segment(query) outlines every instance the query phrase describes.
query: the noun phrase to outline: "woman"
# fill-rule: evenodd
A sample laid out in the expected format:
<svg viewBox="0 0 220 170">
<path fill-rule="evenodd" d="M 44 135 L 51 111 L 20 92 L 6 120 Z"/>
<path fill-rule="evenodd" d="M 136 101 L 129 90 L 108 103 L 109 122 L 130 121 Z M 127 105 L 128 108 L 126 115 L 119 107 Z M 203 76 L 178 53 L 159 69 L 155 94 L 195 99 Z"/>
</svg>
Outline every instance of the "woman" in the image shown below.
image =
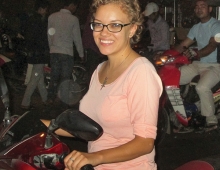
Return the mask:
<svg viewBox="0 0 220 170">
<path fill-rule="evenodd" d="M 137 0 L 94 0 L 91 7 L 93 15 L 91 26 L 93 33 L 94 39 L 101 53 L 108 56 L 108 60 L 100 64 L 94 72 L 90 84 L 89 90 L 80 103 L 80 110 L 101 125 L 104 131 L 103 135 L 99 139 L 88 144 L 88 153 L 73 151 L 64 160 L 66 166 L 65 170 L 79 170 L 84 164 L 92 164 L 96 170 L 157 170 L 154 160 L 155 153 L 154 146 L 154 141 L 156 137 L 158 105 L 160 96 L 162 91 L 162 87 L 161 82 L 153 66 L 149 61 L 132 50 L 131 45 L 139 40 L 142 28 L 142 17 L 140 13 L 140 8 Z M 57 134 L 64 135 L 60 129 Z"/>
</svg>

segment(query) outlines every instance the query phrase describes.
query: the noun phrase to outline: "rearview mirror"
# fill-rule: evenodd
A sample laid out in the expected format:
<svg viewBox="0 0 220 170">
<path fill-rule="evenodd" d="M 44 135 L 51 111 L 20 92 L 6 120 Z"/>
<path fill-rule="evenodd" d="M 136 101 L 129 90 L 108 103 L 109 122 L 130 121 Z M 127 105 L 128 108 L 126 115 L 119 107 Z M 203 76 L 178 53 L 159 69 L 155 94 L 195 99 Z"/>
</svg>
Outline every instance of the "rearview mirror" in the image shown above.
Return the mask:
<svg viewBox="0 0 220 170">
<path fill-rule="evenodd" d="M 56 118 L 55 123 L 56 125 L 57 123 L 58 127 L 68 132 L 74 136 L 85 140 L 88 141 L 92 141 L 97 139 L 103 134 L 103 130 L 101 126 L 96 122 L 83 113 L 77 110 L 72 109 L 68 109 L 62 113 Z"/>
</svg>

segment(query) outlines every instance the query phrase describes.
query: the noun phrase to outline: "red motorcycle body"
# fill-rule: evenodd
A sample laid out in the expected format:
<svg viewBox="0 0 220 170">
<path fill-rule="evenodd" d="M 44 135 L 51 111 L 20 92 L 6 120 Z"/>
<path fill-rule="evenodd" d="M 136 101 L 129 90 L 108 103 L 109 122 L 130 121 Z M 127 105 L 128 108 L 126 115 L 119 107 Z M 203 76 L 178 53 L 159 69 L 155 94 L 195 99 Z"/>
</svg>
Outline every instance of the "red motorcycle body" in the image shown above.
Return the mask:
<svg viewBox="0 0 220 170">
<path fill-rule="evenodd" d="M 20 160 L 21 161 L 16 161 L 16 165 L 15 163 L 14 166 L 31 166 L 32 168 L 45 170 L 48 168 L 44 167 L 40 167 L 40 163 L 36 163 L 37 159 L 36 158 L 41 156 L 44 155 L 56 154 L 56 155 L 60 156 L 64 153 L 69 153 L 69 149 L 67 145 L 63 143 L 58 139 L 54 136 L 52 137 L 53 147 L 46 149 L 44 148 L 45 142 L 46 133 L 41 133 L 26 139 L 10 147 L 5 150 L 4 156 L 7 156 L 15 159 L 15 158 Z M 58 162 L 53 166 L 57 169 L 63 169 L 64 165 Z"/>
<path fill-rule="evenodd" d="M 165 92 L 161 98 L 161 107 L 164 108 L 169 108 L 166 110 L 173 110 L 178 121 L 181 125 L 188 126 L 189 121 L 186 114 L 186 110 L 182 97 L 180 93 L 180 85 L 179 85 L 181 73 L 179 68 L 184 65 L 189 64 L 190 64 L 190 62 L 187 57 L 173 50 L 167 50 L 160 56 L 164 55 L 165 56 L 169 56 L 170 60 L 170 61 L 160 65 L 157 68 L 158 73 L 163 83 L 164 87 L 164 92 Z M 199 159 L 200 160 L 195 160 L 188 162 L 177 168 L 174 170 L 215 170 L 220 169 L 220 155 L 216 155 L 205 158 Z M 219 90 L 215 90 L 213 93 L 213 99 L 218 102 L 219 98 L 220 94 L 219 95 Z"/>
<path fill-rule="evenodd" d="M 188 126 L 188 122 L 187 117 L 181 96 L 180 91 L 180 87 L 179 83 L 180 79 L 180 72 L 179 67 L 190 63 L 190 62 L 187 57 L 179 53 L 174 50 L 167 50 L 160 55 L 163 56 L 167 56 L 166 59 L 168 58 L 168 62 L 166 62 L 157 67 L 158 73 L 163 83 L 165 92 L 167 92 L 163 96 L 161 100 L 162 108 L 166 107 L 168 101 L 171 103 L 172 107 L 167 110 L 174 110 L 175 115 L 177 118 L 179 123 L 180 123 L 185 126 Z"/>
<path fill-rule="evenodd" d="M 34 123 L 34 117 L 31 121 L 30 118 L 34 116 L 27 112 L 20 116 L 12 116 L 12 121 L 9 126 L 5 127 L 5 128 L 1 126 L 0 140 L 2 144 L 0 151 L 0 160 L 5 160 L 0 162 L 0 170 L 8 160 L 11 164 L 6 164 L 15 170 L 21 170 L 23 169 L 28 170 L 39 169 L 46 170 L 49 166 L 53 167 L 57 169 L 64 169 L 64 165 L 58 160 L 56 160 L 64 154 L 68 154 L 70 151 L 68 147 L 65 143 L 61 142 L 56 135 L 52 134 L 51 139 L 52 143 L 53 143 L 52 147 L 48 148 L 45 147 L 45 143 L 47 135 L 46 128 L 43 124 L 40 124 L 40 121 L 35 120 L 35 126 Z M 39 130 L 30 135 L 27 132 L 23 131 L 22 126 L 30 125 L 31 123 L 35 127 L 39 127 Z M 48 163 L 45 161 L 48 156 L 48 160 L 52 165 L 44 165 Z M 54 159 L 50 161 L 49 159 Z M 27 122 L 29 120 L 31 122 Z"/>
<path fill-rule="evenodd" d="M 158 73 L 165 87 L 170 86 L 174 86 L 179 87 L 180 73 L 179 67 L 183 65 L 188 64 L 190 63 L 187 57 L 173 50 L 168 50 L 164 52 L 163 55 L 167 55 L 173 57 L 173 60 L 175 61 L 166 64 L 159 68 Z"/>
<path fill-rule="evenodd" d="M 1 131 L 1 132 L 5 132 L 7 128 L 7 133 L 0 133 L 0 169 L 4 168 L 8 170 L 12 169 L 15 170 L 38 170 L 36 169 L 46 170 L 50 169 L 63 170 L 65 167 L 63 162 L 65 157 L 70 151 L 67 145 L 59 140 L 57 135 L 53 132 L 59 128 L 66 130 L 69 133 L 78 138 L 82 139 L 86 141 L 91 141 L 95 140 L 101 136 L 103 132 L 101 126 L 80 111 L 72 109 L 68 109 L 60 114 L 56 119 L 52 119 L 49 126 L 47 127 L 37 118 L 38 116 L 36 112 L 27 112 L 10 123 L 11 123 L 8 127 L 4 120 L 3 123 L 5 125 Z M 93 166 L 89 164 L 82 166 L 80 170 L 94 170 Z M 5 121 L 7 116 L 5 116 Z"/>
</svg>

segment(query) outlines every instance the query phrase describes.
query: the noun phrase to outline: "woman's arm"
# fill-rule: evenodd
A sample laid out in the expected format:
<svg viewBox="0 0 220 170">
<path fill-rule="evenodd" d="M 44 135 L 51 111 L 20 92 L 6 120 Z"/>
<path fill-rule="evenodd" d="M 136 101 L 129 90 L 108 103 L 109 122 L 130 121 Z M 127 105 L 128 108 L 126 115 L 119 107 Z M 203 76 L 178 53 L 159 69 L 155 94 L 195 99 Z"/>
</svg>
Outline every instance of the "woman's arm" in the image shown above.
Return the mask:
<svg viewBox="0 0 220 170">
<path fill-rule="evenodd" d="M 80 170 L 81 167 L 86 164 L 91 164 L 94 166 L 96 166 L 100 164 L 112 163 L 128 161 L 137 158 L 137 157 L 151 153 L 154 147 L 154 139 L 148 138 L 144 138 L 139 136 L 135 136 L 135 138 L 129 142 L 125 144 L 118 147 L 100 151 L 92 153 L 86 153 L 75 151 L 71 152 L 64 160 L 66 168 L 65 170 L 71 169 L 71 168 L 75 170 Z"/>
<path fill-rule="evenodd" d="M 62 129 L 58 129 L 54 132 L 58 135 L 61 136 L 70 137 L 74 137 L 74 136 Z M 46 120 L 42 119 L 40 120 L 48 127 L 51 121 L 50 120 Z"/>
<path fill-rule="evenodd" d="M 96 153 L 93 153 L 95 157 L 97 157 L 96 162 L 97 160 L 96 165 L 100 164 L 120 162 L 131 160 L 141 156 L 144 155 L 151 153 L 154 147 L 154 139 L 148 138 L 144 138 L 139 136 L 135 136 L 135 138 L 129 142 L 125 144 L 118 147 L 106 150 L 103 150 Z"/>
</svg>

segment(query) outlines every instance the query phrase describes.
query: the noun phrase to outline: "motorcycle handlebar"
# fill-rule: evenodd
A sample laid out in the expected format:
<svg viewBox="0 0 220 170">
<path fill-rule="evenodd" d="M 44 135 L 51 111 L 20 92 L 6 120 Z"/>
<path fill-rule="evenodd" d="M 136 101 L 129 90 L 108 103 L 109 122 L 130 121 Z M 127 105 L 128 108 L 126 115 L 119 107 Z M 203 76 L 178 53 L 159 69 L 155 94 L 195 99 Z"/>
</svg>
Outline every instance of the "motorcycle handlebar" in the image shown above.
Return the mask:
<svg viewBox="0 0 220 170">
<path fill-rule="evenodd" d="M 82 170 L 94 170 L 93 166 L 90 164 L 86 164 L 88 165 L 84 165 L 81 169 Z"/>
<path fill-rule="evenodd" d="M 94 170 L 93 166 L 90 164 L 86 164 L 88 165 L 84 165 L 82 168 L 81 166 L 81 170 Z M 59 159 L 60 163 L 64 164 L 64 159 L 67 155 L 67 153 L 65 153 L 60 157 L 60 161 Z"/>
</svg>

